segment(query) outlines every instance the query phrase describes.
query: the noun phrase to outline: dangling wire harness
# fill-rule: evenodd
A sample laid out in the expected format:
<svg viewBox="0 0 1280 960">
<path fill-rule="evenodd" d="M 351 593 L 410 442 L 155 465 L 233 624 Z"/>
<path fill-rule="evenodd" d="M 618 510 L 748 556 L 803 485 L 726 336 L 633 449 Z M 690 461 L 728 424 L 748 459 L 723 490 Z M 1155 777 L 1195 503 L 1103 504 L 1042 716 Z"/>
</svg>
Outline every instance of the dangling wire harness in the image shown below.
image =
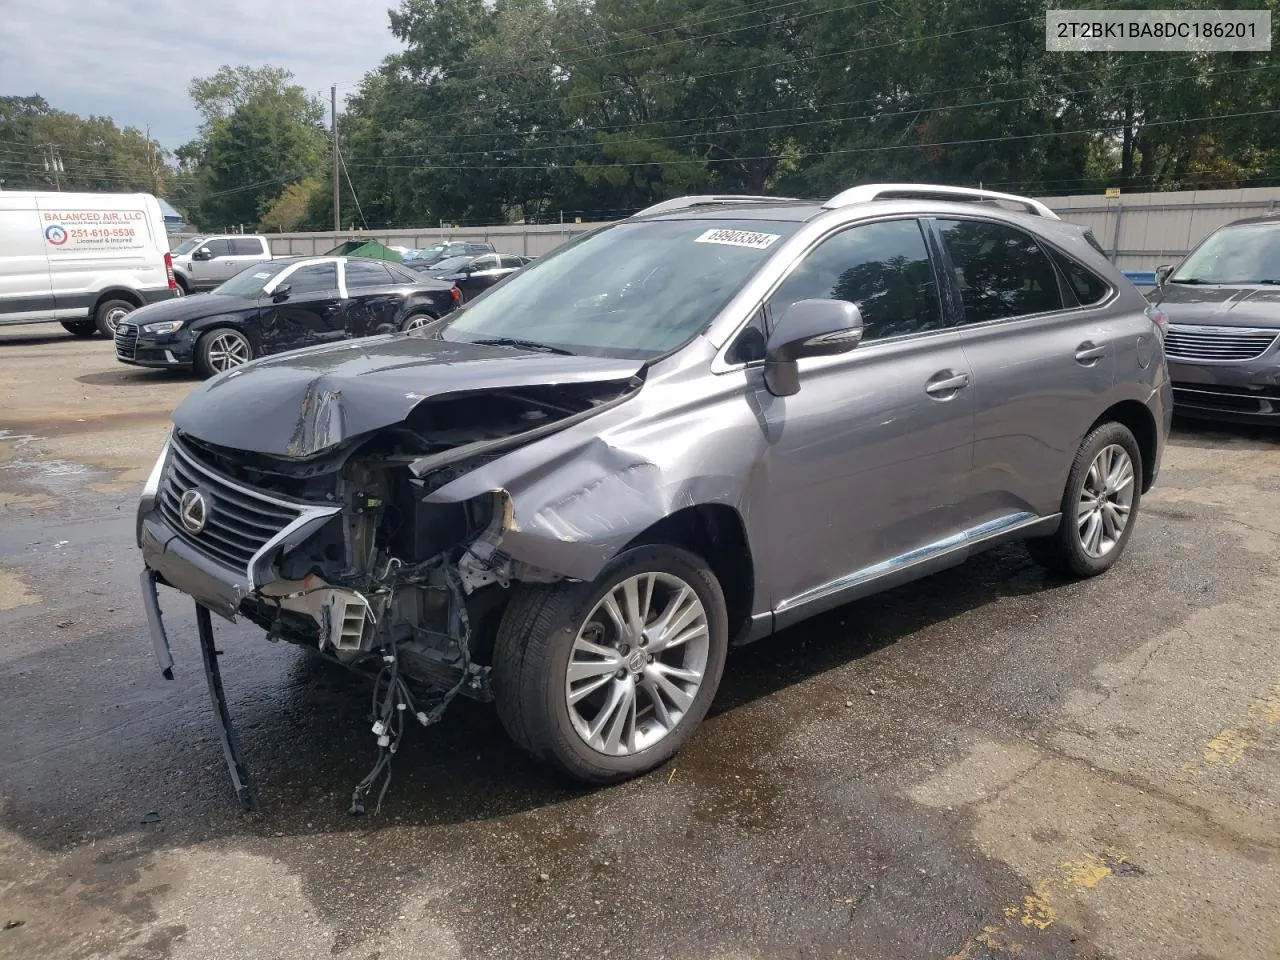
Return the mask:
<svg viewBox="0 0 1280 960">
<path fill-rule="evenodd" d="M 438 722 L 454 698 L 473 678 L 469 652 L 470 626 L 461 582 L 455 570 L 447 565 L 436 566 L 435 561 L 430 561 L 399 577 L 390 587 L 384 610 L 389 609 L 398 584 L 425 579 L 419 574 L 431 572 L 424 567 L 442 570 L 450 598 L 449 620 L 450 636 L 456 639 L 461 655 L 461 676 L 455 684 L 444 691 L 439 700 L 427 710 L 421 708 L 401 673 L 395 638 L 391 635 L 384 616 L 379 628 L 384 635 L 382 666 L 375 679 L 371 705 L 372 729 L 378 748 L 378 758 L 372 770 L 353 790 L 349 814 L 356 815 L 366 814 L 366 798 L 380 777 L 384 779 L 373 812 L 378 814 L 391 784 L 391 762 L 404 735 L 406 712 L 425 727 Z"/>
</svg>

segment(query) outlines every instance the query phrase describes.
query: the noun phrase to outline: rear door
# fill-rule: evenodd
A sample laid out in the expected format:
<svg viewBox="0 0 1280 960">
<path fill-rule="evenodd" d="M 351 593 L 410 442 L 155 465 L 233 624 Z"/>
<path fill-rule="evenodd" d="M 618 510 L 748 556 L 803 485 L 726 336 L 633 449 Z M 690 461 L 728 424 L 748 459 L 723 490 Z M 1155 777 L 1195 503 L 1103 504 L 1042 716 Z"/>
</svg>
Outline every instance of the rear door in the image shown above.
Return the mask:
<svg viewBox="0 0 1280 960">
<path fill-rule="evenodd" d="M 257 237 L 233 237 L 228 240 L 230 250 L 228 256 L 223 258 L 220 271 L 223 282 L 250 266 L 255 265 L 265 259 L 262 240 Z"/>
<path fill-rule="evenodd" d="M 467 275 L 457 284 L 469 297 L 473 297 L 494 285 L 501 279 L 500 272 L 500 261 L 497 254 L 487 254 L 478 257 L 469 265 Z"/>
<path fill-rule="evenodd" d="M 389 331 L 396 319 L 402 300 L 401 287 L 384 264 L 375 260 L 349 259 L 344 264 L 347 301 L 344 313 L 344 322 L 347 335 L 351 337 L 361 337 Z"/>
<path fill-rule="evenodd" d="M 338 265 L 334 260 L 321 263 L 302 264 L 283 276 L 264 301 L 261 316 L 261 339 L 264 353 L 275 353 L 342 340 L 346 337 L 345 316 L 345 300 L 340 289 Z"/>
<path fill-rule="evenodd" d="M 1042 516 L 1057 513 L 1070 464 L 1087 429 L 1102 412 L 1113 383 L 1116 338 L 1123 333 L 1098 305 L 1111 299 L 1111 286 L 1086 268 L 1014 225 L 975 218 L 941 218 L 931 221 L 947 257 L 949 280 L 960 302 L 961 322 L 956 334 L 973 369 L 976 410 L 973 473 L 966 487 L 966 510 L 977 525 L 1030 514 Z"/>
<path fill-rule="evenodd" d="M 0 192 L 0 324 L 54 319 L 55 305 L 51 285 L 47 248 L 65 239 L 59 231 L 43 232 L 34 200 L 10 199 Z"/>
</svg>

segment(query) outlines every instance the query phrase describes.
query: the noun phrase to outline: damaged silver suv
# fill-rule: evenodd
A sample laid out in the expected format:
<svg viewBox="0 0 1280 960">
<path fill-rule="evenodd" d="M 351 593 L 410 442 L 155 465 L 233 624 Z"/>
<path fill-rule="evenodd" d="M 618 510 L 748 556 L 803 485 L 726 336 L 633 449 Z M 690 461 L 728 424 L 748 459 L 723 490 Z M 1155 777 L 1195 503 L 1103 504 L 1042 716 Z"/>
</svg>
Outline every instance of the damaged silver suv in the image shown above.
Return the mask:
<svg viewBox="0 0 1280 960">
<path fill-rule="evenodd" d="M 885 184 L 853 188 L 826 202 L 715 196 L 670 200 L 564 245 L 431 327 L 264 358 L 202 384 L 173 413 L 174 430 L 146 486 L 137 520 L 146 607 L 162 669 L 173 667 L 157 598 L 157 583 L 191 595 L 229 766 L 243 801 L 253 801 L 223 701 L 209 613 L 252 620 L 272 637 L 300 644 L 373 676 L 379 763 L 354 794 L 358 813 L 410 722 L 433 723 L 456 694 L 494 702 L 509 735 L 529 753 L 591 784 L 618 781 L 661 765 L 689 738 L 713 701 L 728 649 L 854 599 L 940 570 L 1007 539 L 1025 538 L 1034 557 L 1071 576 L 1097 575 L 1117 561 L 1133 531 L 1142 495 L 1154 483 L 1172 412 L 1159 315 L 1101 254 L 1091 236 L 1032 199 L 959 188 Z"/>
</svg>

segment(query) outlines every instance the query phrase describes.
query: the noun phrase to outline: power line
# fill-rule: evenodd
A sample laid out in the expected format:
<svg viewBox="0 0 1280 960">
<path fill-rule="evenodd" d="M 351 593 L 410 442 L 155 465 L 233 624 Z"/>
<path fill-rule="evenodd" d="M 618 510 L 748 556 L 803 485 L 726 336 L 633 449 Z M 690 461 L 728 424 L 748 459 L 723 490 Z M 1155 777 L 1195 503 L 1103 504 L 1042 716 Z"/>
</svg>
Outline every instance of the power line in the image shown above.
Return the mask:
<svg viewBox="0 0 1280 960">
<path fill-rule="evenodd" d="M 876 50 L 901 47 L 921 42 L 977 33 L 1033 22 L 1036 18 L 1026 17 L 994 24 L 983 25 L 914 38 L 897 40 L 887 43 L 845 49 L 802 57 L 789 58 L 753 65 L 686 77 L 674 77 L 647 84 L 638 84 L 631 88 L 633 92 L 650 91 L 660 87 L 678 83 L 691 83 L 697 81 L 782 66 L 795 66 L 799 64 Z M 470 117 L 502 110 L 513 111 L 523 107 L 560 102 L 560 96 L 486 108 L 480 108 L 435 115 L 432 119 L 439 120 L 460 117 Z M 612 92 L 601 89 L 574 94 L 574 99 L 581 99 L 607 96 Z"/>
<path fill-rule="evenodd" d="M 625 131 L 648 126 L 669 126 L 677 124 L 706 123 L 711 121 L 803 111 L 812 112 L 815 108 L 812 103 L 750 111 L 713 115 L 601 125 L 577 125 L 567 128 L 539 130 L 501 130 L 473 133 L 451 133 L 450 138 L 481 139 L 492 139 L 496 137 L 526 137 L 547 134 Z M 990 90 L 1027 83 L 1026 78 L 1019 77 L 1011 80 L 990 82 L 957 87 L 918 91 L 912 95 L 919 97 L 968 92 L 974 90 Z M 1145 69 L 1174 61 L 1185 62 L 1185 54 L 1160 59 L 1130 64 L 1125 69 Z M 884 98 L 872 97 L 849 100 L 823 101 L 822 108 L 880 102 Z M 1040 75 L 1037 79 L 1041 81 L 1092 74 L 1095 68 Z M 433 154 L 381 154 L 378 160 L 430 158 Z M 1129 84 L 1121 86 L 1095 89 L 1121 89 Z M 1200 75 L 1187 75 L 1194 79 Z"/>
<path fill-rule="evenodd" d="M 844 123 L 865 120 L 879 121 L 899 117 L 1018 103 L 1041 99 L 1040 93 L 1019 97 L 948 104 L 930 107 L 918 107 L 904 110 L 789 122 L 751 127 L 739 127 L 716 130 L 710 133 L 698 132 L 612 141 L 596 141 L 524 147 L 496 147 L 485 150 L 409 155 L 393 159 L 408 159 L 457 158 L 507 153 L 518 154 L 562 150 L 572 151 L 596 147 L 613 147 L 627 144 L 654 143 L 685 139 L 704 139 L 710 136 L 722 136 L 814 125 Z M 1127 83 L 1120 87 L 1094 87 L 1078 90 L 1057 92 L 1056 96 L 1063 97 L 1084 93 L 1095 93 L 1165 84 L 1172 81 L 1193 78 L 1198 75 L 1185 75 L 1180 77 L 1155 79 L 1138 83 Z M 374 162 L 351 164 L 358 169 L 420 169 L 414 165 L 396 165 L 381 163 L 381 159 Z M 1219 75 L 1280 69 L 1280 66 L 1260 65 L 1231 71 L 1221 71 Z"/>
<path fill-rule="evenodd" d="M 575 170 L 580 167 L 590 169 L 614 169 L 682 165 L 699 165 L 785 159 L 789 154 L 766 154 L 742 157 L 674 159 L 658 161 L 597 163 L 581 162 L 573 167 L 552 164 L 520 165 L 445 164 L 410 167 L 387 167 L 383 169 L 451 170 L 528 170 L 547 171 L 551 169 Z M 800 160 L 825 156 L 888 152 L 899 150 L 924 149 L 1016 141 L 1112 132 L 1122 130 L 1123 123 L 1113 123 L 1103 126 L 1061 131 L 1050 131 L 1028 134 L 909 144 L 899 144 L 805 152 L 798 155 Z M 1280 114 L 1280 109 L 1264 110 L 1145 122 L 1145 127 L 1267 116 Z"/>
</svg>

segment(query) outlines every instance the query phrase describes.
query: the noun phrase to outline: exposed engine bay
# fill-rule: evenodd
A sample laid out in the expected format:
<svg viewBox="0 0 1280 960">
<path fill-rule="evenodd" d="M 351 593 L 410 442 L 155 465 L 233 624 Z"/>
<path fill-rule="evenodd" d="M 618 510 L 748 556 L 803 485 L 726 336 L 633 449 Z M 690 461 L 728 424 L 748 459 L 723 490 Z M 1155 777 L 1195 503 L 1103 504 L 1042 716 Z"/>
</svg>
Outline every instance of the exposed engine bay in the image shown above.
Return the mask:
<svg viewBox="0 0 1280 960">
<path fill-rule="evenodd" d="M 640 387 L 639 378 L 457 393 L 422 399 L 401 422 L 351 439 L 310 458 L 295 459 L 220 447 L 176 428 L 154 492 L 154 515 L 183 547 L 224 569 L 243 569 L 249 576 L 223 610 L 148 557 L 152 607 L 155 582 L 167 583 L 196 597 L 211 693 L 224 724 L 223 745 L 242 800 L 252 796 L 226 717 L 207 610 L 244 617 L 264 629 L 270 639 L 296 643 L 373 678 L 373 731 L 379 747 L 378 763 L 352 794 L 351 813 L 364 813 L 366 796 L 382 778 L 379 806 L 390 781 L 390 762 L 408 723 L 433 724 L 458 694 L 489 701 L 492 639 L 513 582 L 553 582 L 564 575 L 512 561 L 500 550 L 503 531 L 511 525 L 513 508 L 507 492 L 499 489 L 460 503 L 427 503 L 431 492 L 484 464 L 626 399 Z M 173 664 L 161 625 L 156 647 L 163 666 Z M 144 533 L 145 496 L 138 536 L 147 554 Z M 156 638 L 158 606 L 151 627 Z"/>
</svg>

